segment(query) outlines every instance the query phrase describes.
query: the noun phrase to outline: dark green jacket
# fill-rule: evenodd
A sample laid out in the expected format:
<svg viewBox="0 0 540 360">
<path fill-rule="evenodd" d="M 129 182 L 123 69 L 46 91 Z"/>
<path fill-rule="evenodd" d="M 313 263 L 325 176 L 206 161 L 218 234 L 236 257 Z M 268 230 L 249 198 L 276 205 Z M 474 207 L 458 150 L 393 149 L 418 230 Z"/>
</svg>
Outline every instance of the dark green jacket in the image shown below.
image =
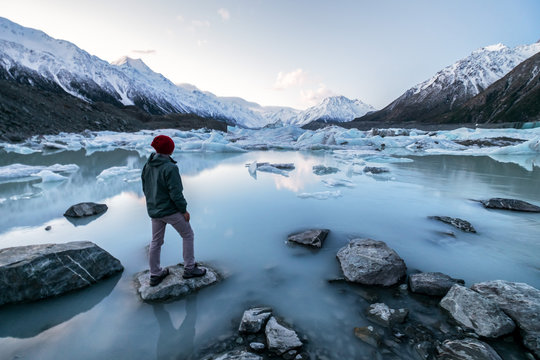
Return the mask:
<svg viewBox="0 0 540 360">
<path fill-rule="evenodd" d="M 141 177 L 142 181 L 143 191 L 146 197 L 147 210 L 150 218 L 157 218 L 171 215 L 178 212 L 182 213 L 186 212 L 187 203 L 182 193 L 183 189 L 182 182 L 176 162 L 170 156 L 153 153 L 152 154 L 143 168 Z"/>
</svg>

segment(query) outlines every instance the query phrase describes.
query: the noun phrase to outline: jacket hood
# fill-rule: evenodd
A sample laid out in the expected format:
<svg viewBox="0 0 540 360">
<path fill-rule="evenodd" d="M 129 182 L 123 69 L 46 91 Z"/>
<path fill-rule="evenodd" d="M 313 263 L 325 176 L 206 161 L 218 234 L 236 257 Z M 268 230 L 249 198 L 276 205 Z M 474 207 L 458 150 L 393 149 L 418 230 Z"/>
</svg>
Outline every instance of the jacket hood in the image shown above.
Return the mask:
<svg viewBox="0 0 540 360">
<path fill-rule="evenodd" d="M 147 162 L 149 166 L 157 167 L 169 162 L 176 164 L 176 162 L 173 158 L 168 155 L 158 154 L 153 152 Z"/>
</svg>

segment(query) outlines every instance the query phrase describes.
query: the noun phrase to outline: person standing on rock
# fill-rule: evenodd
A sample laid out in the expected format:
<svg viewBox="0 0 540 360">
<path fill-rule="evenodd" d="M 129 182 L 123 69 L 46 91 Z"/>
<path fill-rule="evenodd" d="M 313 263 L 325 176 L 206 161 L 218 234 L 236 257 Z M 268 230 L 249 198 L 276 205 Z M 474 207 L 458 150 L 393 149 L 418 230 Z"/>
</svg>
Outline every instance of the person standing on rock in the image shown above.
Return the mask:
<svg viewBox="0 0 540 360">
<path fill-rule="evenodd" d="M 187 209 L 187 203 L 182 193 L 183 189 L 182 182 L 176 162 L 171 156 L 175 146 L 173 141 L 169 136 L 159 135 L 154 138 L 151 145 L 157 152 L 151 154 L 142 171 L 142 186 L 146 199 L 147 211 L 152 223 L 152 239 L 149 254 L 150 276 L 150 286 L 156 286 L 170 273 L 168 268 L 162 269 L 160 265 L 161 248 L 163 244 L 166 225 L 170 223 L 183 239 L 184 278 L 200 277 L 206 275 L 206 269 L 199 268 L 194 260 L 194 234 L 190 224 L 190 215 Z"/>
</svg>

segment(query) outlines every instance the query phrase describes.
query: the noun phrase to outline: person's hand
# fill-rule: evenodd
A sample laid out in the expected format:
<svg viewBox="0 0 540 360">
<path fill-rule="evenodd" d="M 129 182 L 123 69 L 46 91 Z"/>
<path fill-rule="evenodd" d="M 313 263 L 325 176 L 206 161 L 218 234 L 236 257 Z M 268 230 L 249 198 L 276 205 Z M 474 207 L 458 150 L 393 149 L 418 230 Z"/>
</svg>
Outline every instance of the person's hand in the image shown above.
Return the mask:
<svg viewBox="0 0 540 360">
<path fill-rule="evenodd" d="M 185 216 L 184 217 L 187 223 L 188 222 L 190 221 L 190 213 L 187 211 L 181 215 Z"/>
</svg>

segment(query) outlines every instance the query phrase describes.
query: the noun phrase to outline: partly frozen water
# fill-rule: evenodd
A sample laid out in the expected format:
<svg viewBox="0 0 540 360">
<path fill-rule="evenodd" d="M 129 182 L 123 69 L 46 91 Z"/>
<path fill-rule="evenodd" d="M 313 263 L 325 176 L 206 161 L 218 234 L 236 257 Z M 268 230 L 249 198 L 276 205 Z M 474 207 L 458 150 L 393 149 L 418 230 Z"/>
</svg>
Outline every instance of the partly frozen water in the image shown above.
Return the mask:
<svg viewBox="0 0 540 360">
<path fill-rule="evenodd" d="M 146 248 L 151 231 L 138 174 L 149 152 L 147 147 L 127 145 L 122 150 L 103 141 L 96 151 L 87 151 L 66 141 L 65 149 L 30 151 L 0 150 L 0 248 L 31 244 L 88 240 L 96 243 L 121 261 L 125 268 L 123 274 L 86 289 L 50 300 L 0 308 L 0 357 L 8 359 L 127 359 L 198 358 L 205 348 L 235 334 L 243 311 L 251 306 L 267 305 L 309 339 L 309 348 L 326 349 L 329 359 L 377 358 L 373 348 L 354 337 L 353 327 L 370 325 L 364 314 L 373 295 L 393 307 L 410 307 L 410 317 L 436 328 L 444 316 L 432 301 L 403 295 L 396 289 L 369 289 L 327 281 L 341 276 L 335 253 L 352 238 L 367 237 L 387 242 L 405 260 L 409 271 L 439 271 L 472 283 L 496 279 L 525 282 L 540 289 L 540 215 L 488 210 L 470 198 L 512 197 L 540 205 L 540 172 L 533 154 L 489 156 L 393 154 L 372 149 L 327 148 L 309 151 L 245 151 L 240 134 L 234 143 L 217 137 L 205 144 L 203 134 L 195 132 L 192 149 L 210 148 L 218 152 L 183 151 L 175 153 L 182 175 L 195 235 L 196 259 L 213 265 L 228 275 L 225 281 L 186 299 L 161 305 L 148 305 L 139 300 L 133 286 L 133 274 L 147 268 Z M 106 202 L 110 210 L 90 223 L 71 223 L 61 215 L 72 204 L 84 201 Z M 327 228 L 332 231 L 319 252 L 285 243 L 288 234 L 310 228 Z M 167 230 L 161 264 L 168 265 L 181 262 L 181 240 L 171 227 Z M 433 215 L 460 217 L 471 222 L 479 234 L 468 234 L 426 217 Z M 295 163 L 295 169 L 283 175 L 258 171 L 253 177 L 253 167 L 245 167 L 256 162 Z M 524 359 L 517 345 L 492 343 L 507 358 Z M 313 174 L 313 165 L 335 166 L 340 172 L 322 176 Z M 363 173 L 363 166 L 379 166 L 391 170 L 381 174 Z M 413 358 L 412 350 L 403 345 L 401 358 Z M 18 174 L 12 164 L 25 164 Z"/>
</svg>

